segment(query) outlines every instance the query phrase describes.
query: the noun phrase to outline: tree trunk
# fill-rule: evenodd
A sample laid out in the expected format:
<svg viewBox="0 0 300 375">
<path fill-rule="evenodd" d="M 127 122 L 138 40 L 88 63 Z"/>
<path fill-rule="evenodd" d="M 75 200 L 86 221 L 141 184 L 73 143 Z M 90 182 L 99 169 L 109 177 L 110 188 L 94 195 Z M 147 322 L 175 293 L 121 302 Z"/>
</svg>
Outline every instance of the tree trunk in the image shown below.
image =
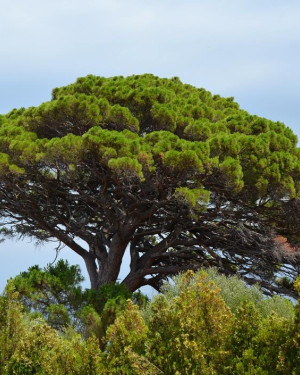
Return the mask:
<svg viewBox="0 0 300 375">
<path fill-rule="evenodd" d="M 95 291 L 98 287 L 98 275 L 96 263 L 94 258 L 93 257 L 85 256 L 84 259 L 88 273 L 91 285 L 91 289 L 95 289 Z"/>
<path fill-rule="evenodd" d="M 126 286 L 130 292 L 133 292 L 139 288 L 144 285 L 144 279 L 142 275 L 138 273 L 129 273 L 126 278 L 122 281 L 122 284 L 126 285 Z"/>
<path fill-rule="evenodd" d="M 119 235 L 115 235 L 112 240 L 110 248 L 104 259 L 99 259 L 101 265 L 98 271 L 96 270 L 97 277 L 96 290 L 101 286 L 112 282 L 116 282 L 119 274 L 122 262 L 123 256 L 127 246 L 127 242 L 123 240 Z M 91 282 L 91 286 L 93 289 L 94 281 L 94 273 L 90 274 L 89 272 Z"/>
</svg>

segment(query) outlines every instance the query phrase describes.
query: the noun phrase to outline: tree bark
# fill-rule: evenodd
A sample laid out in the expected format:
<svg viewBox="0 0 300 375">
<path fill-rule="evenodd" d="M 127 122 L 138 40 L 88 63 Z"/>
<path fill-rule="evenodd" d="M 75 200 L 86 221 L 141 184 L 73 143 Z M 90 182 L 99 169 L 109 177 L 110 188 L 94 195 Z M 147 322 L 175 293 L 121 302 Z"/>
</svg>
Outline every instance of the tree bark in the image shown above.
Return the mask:
<svg viewBox="0 0 300 375">
<path fill-rule="evenodd" d="M 95 260 L 91 257 L 84 257 L 84 259 L 90 280 L 91 288 L 92 289 L 96 290 L 98 287 L 98 275 L 97 268 Z"/>
<path fill-rule="evenodd" d="M 126 278 L 122 281 L 122 285 L 123 284 L 127 287 L 130 292 L 133 292 L 142 286 L 146 285 L 145 284 L 143 275 L 140 273 L 129 273 Z"/>
<path fill-rule="evenodd" d="M 111 244 L 110 248 L 107 255 L 105 259 L 102 263 L 101 267 L 98 272 L 98 283 L 97 287 L 106 284 L 113 282 L 116 282 L 119 274 L 123 257 L 125 251 L 127 246 L 127 242 L 122 239 L 117 233 L 113 238 Z"/>
</svg>

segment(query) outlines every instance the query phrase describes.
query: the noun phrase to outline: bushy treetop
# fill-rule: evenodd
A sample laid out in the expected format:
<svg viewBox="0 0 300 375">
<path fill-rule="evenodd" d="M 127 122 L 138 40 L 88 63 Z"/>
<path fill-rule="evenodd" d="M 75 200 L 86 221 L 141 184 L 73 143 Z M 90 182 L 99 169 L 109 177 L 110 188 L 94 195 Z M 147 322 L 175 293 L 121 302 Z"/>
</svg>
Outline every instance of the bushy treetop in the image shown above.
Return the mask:
<svg viewBox="0 0 300 375">
<path fill-rule="evenodd" d="M 90 75 L 79 79 L 73 84 L 53 90 L 52 100 L 37 107 L 15 110 L 0 117 L 0 212 L 11 221 L 13 230 L 43 240 L 54 237 L 82 256 L 86 262 L 93 287 L 117 279 L 122 258 L 127 246 L 131 245 L 131 270 L 125 282 L 131 290 L 145 284 L 156 286 L 165 275 L 201 265 L 216 265 L 228 274 L 238 270 L 245 276 L 254 274 L 274 280 L 274 272 L 269 272 L 275 263 L 289 263 L 286 252 L 282 252 L 272 239 L 277 232 L 295 243 L 290 248 L 295 257 L 298 232 L 300 161 L 296 135 L 282 123 L 275 122 L 249 114 L 230 98 L 222 98 L 207 91 L 182 83 L 178 78 L 162 79 L 149 74 L 137 76 L 104 78 Z M 86 242 L 87 248 L 78 243 L 78 238 Z"/>
<path fill-rule="evenodd" d="M 126 176 L 129 171 L 143 181 L 159 168 L 180 171 L 189 168 L 199 175 L 200 185 L 205 174 L 216 168 L 228 179 L 236 191 L 250 190 L 253 200 L 275 189 L 278 195 L 298 195 L 297 180 L 300 170 L 299 151 L 296 147 L 297 137 L 284 124 L 251 115 L 239 108 L 232 98 L 222 98 L 203 89 L 198 89 L 190 85 L 182 84 L 178 78 L 163 79 L 147 74 L 140 76 L 104 78 L 89 75 L 85 78 L 79 78 L 75 84 L 53 90 L 53 99 L 39 106 L 26 109 L 14 110 L 1 118 L 1 160 L 2 170 L 21 173 L 28 168 L 28 163 L 44 162 L 51 165 L 58 161 L 75 164 L 78 158 L 89 156 L 89 152 L 97 153 L 97 161 L 117 175 L 125 171 Z"/>
</svg>

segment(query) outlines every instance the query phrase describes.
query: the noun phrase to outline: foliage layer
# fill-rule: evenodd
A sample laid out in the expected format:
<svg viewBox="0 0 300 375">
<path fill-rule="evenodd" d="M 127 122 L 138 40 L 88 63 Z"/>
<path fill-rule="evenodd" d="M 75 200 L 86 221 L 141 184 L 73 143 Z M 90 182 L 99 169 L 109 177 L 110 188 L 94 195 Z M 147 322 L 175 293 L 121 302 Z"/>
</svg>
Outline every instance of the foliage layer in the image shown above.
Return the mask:
<svg viewBox="0 0 300 375">
<path fill-rule="evenodd" d="M 0 117 L 0 215 L 9 224 L 6 229 L 8 233 L 32 236 L 40 241 L 56 239 L 84 258 L 93 289 L 117 280 L 125 250 L 131 254 L 130 270 L 123 282 L 131 291 L 148 284 L 158 289 L 166 276 L 202 266 L 216 266 L 225 274 L 240 273 L 249 284 L 260 281 L 266 292 L 288 292 L 297 273 L 299 218 L 299 190 L 300 162 L 296 136 L 284 124 L 251 115 L 239 108 L 232 98 L 224 98 L 180 82 L 179 78 L 161 79 L 149 74 L 139 76 L 104 78 L 91 75 L 77 80 L 74 84 L 53 90 L 52 100 L 37 107 L 15 110 Z"/>
<path fill-rule="evenodd" d="M 168 285 L 164 285 L 163 292 L 155 297 L 141 309 L 129 299 L 120 308 L 115 320 L 111 322 L 105 332 L 99 331 L 95 325 L 91 325 L 91 320 L 84 322 L 89 328 L 88 335 L 76 332 L 73 326 L 68 326 L 58 331 L 47 324 L 44 319 L 25 311 L 20 302 L 24 297 L 17 291 L 18 282 L 9 281 L 5 293 L 0 299 L 0 371 L 2 375 L 47 374 L 65 375 L 72 374 L 120 374 L 124 375 L 155 374 L 177 375 L 192 374 L 215 375 L 213 374 L 244 375 L 258 374 L 265 375 L 298 375 L 300 370 L 300 333 L 299 329 L 300 305 L 293 306 L 291 302 L 279 297 L 263 298 L 263 293 L 256 288 L 250 291 L 238 278 L 225 278 L 216 274 L 215 270 L 191 272 L 178 276 Z M 231 289 L 235 290 L 236 298 L 232 300 Z M 101 322 L 103 313 L 96 315 Z M 266 303 L 269 309 L 263 308 Z"/>
</svg>

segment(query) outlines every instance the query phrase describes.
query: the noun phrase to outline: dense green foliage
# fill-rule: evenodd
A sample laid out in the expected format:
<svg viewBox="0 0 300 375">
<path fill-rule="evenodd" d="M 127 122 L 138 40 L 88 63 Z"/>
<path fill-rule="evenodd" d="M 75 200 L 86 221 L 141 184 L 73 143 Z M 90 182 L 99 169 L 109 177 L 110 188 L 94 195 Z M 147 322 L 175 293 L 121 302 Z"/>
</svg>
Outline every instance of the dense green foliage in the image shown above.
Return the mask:
<svg viewBox="0 0 300 375">
<path fill-rule="evenodd" d="M 52 100 L 37 107 L 15 110 L 0 117 L 0 215 L 10 224 L 6 229 L 6 233 L 32 236 L 38 240 L 56 239 L 84 258 L 93 289 L 117 280 L 124 253 L 130 248 L 130 272 L 122 282 L 132 291 L 147 283 L 159 289 L 162 281 L 168 275 L 203 266 L 215 266 L 227 274 L 240 273 L 250 284 L 260 280 L 266 292 L 280 291 L 288 293 L 296 274 L 298 252 L 299 214 L 300 162 L 296 136 L 283 124 L 248 114 L 233 101 L 180 82 L 179 78 L 161 79 L 149 74 L 138 76 L 105 78 L 89 75 L 68 86 L 53 90 Z M 292 244 L 276 241 L 276 238 L 287 238 Z"/>
<path fill-rule="evenodd" d="M 123 284 L 107 284 L 96 290 L 87 289 L 83 290 L 80 284 L 83 279 L 81 272 L 78 266 L 69 266 L 67 261 L 61 260 L 55 265 L 49 265 L 42 270 L 37 266 L 30 267 L 27 272 L 23 272 L 10 281 L 8 287 L 14 289 L 18 296 L 18 301 L 23 305 L 27 312 L 34 318 L 41 317 L 52 327 L 61 332 L 67 327 L 72 327 L 81 333 L 86 338 L 95 333 L 99 338 L 104 335 L 108 326 L 113 322 L 115 318 L 124 308 L 126 304 L 126 300 L 130 298 L 137 304 L 142 306 L 147 302 L 147 298 L 139 292 L 131 293 Z"/>
<path fill-rule="evenodd" d="M 300 304 L 295 305 L 280 297 L 266 299 L 257 287 L 248 288 L 241 280 L 218 275 L 215 270 L 201 271 L 194 273 L 190 271 L 178 276 L 163 288 L 163 293 L 159 294 L 141 308 L 128 299 L 126 303 L 118 303 L 119 311 L 105 332 L 91 331 L 88 338 L 77 332 L 75 328 L 69 325 L 58 331 L 48 325 L 43 318 L 28 312 L 21 304 L 25 297 L 15 289 L 21 278 L 27 279 L 26 275 L 31 274 L 35 268 L 8 283 L 4 294 L 0 299 L 0 373 L 4 375 L 45 374 L 65 375 L 74 374 L 82 375 L 103 374 L 143 374 L 190 375 L 195 374 L 220 375 L 225 374 L 298 375 L 300 370 Z M 103 310 L 100 314 L 93 312 L 101 322 Z M 68 291 L 73 288 L 66 287 L 65 296 L 71 296 Z M 31 292 L 40 288 L 31 284 Z M 66 267 L 70 272 L 73 267 Z"/>
</svg>

